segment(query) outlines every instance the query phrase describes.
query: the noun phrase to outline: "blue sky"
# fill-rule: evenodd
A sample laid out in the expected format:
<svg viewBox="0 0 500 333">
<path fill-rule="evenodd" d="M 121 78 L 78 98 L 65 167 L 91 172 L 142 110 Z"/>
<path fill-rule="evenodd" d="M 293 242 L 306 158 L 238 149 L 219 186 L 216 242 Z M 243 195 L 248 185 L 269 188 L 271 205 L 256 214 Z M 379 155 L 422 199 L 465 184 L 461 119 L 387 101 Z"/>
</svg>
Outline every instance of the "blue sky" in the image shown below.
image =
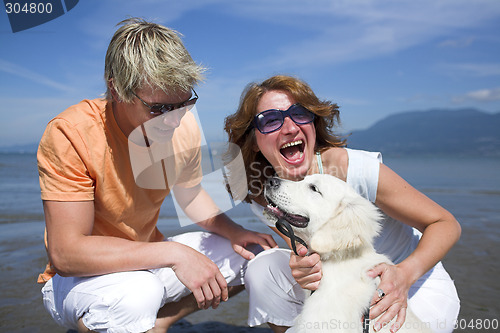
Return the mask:
<svg viewBox="0 0 500 333">
<path fill-rule="evenodd" d="M 139 16 L 165 25 L 181 32 L 186 46 L 195 60 L 209 68 L 206 82 L 196 89 L 200 98 L 197 108 L 204 132 L 208 140 L 224 140 L 223 121 L 237 106 L 242 91 L 248 83 L 262 80 L 274 74 L 288 74 L 300 77 L 309 83 L 320 98 L 333 100 L 340 105 L 343 131 L 366 128 L 388 115 L 404 111 L 443 108 L 475 107 L 488 112 L 500 112 L 500 0 L 391 0 L 372 1 L 368 0 L 144 0 L 82 0 L 68 13 L 43 25 L 13 34 L 5 12 L 0 13 L 0 110 L 2 117 L 0 124 L 0 146 L 23 144 L 39 141 L 47 122 L 67 107 L 85 98 L 95 98 L 104 92 L 103 70 L 106 48 L 118 22 L 130 16 Z"/>
</svg>

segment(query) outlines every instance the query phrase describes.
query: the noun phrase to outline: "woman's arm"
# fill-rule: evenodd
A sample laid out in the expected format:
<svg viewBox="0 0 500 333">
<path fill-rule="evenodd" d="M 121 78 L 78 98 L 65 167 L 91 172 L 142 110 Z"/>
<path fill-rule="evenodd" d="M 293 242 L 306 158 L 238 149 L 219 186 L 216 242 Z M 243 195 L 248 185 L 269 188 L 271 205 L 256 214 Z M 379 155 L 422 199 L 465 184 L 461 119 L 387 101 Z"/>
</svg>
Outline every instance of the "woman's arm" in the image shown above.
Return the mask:
<svg viewBox="0 0 500 333">
<path fill-rule="evenodd" d="M 422 193 L 415 189 L 388 167 L 382 164 L 380 170 L 379 182 L 376 203 L 386 214 L 421 231 L 423 235 L 415 251 L 407 258 L 401 264 L 410 274 L 412 284 L 442 259 L 458 240 L 461 233 L 461 227 L 452 214 Z"/>
<path fill-rule="evenodd" d="M 404 320 L 409 288 L 423 275 L 445 256 L 446 254 L 459 239 L 461 232 L 460 225 L 451 213 L 414 188 L 388 167 L 381 163 L 380 168 L 376 204 L 382 211 L 393 218 L 417 229 L 422 232 L 421 240 L 413 253 L 400 263 L 395 265 L 380 264 L 368 273 L 373 277 L 378 275 L 382 278 L 379 287 L 387 294 L 381 301 L 376 295 L 372 301 L 374 305 L 370 312 L 370 318 L 374 318 L 382 313 L 386 312 L 379 320 L 380 324 L 386 322 L 398 315 L 397 321 L 402 324 Z"/>
</svg>

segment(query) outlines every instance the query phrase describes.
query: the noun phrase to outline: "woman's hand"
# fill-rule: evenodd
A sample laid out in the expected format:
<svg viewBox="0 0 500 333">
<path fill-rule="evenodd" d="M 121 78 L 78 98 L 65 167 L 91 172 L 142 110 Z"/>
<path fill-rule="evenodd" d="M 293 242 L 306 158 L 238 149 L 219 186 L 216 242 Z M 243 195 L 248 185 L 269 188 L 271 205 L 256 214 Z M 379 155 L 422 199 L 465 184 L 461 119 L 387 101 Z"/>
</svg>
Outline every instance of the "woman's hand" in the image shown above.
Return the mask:
<svg viewBox="0 0 500 333">
<path fill-rule="evenodd" d="M 377 331 L 382 327 L 387 325 L 392 319 L 396 317 L 396 321 L 391 327 L 391 332 L 396 332 L 404 323 L 406 315 L 407 301 L 408 294 L 411 283 L 407 282 L 411 280 L 398 265 L 392 265 L 381 263 L 367 272 L 368 276 L 374 278 L 380 275 L 381 281 L 376 292 L 371 300 L 370 319 L 374 319 L 383 314 L 374 325 L 375 331 Z"/>
<path fill-rule="evenodd" d="M 265 250 L 278 247 L 272 236 L 268 234 L 260 233 L 248 230 L 241 227 L 235 232 L 231 235 L 230 240 L 234 251 L 246 259 L 249 260 L 253 259 L 255 256 L 248 248 L 249 245 L 256 244 L 261 246 Z"/>
<path fill-rule="evenodd" d="M 292 251 L 290 258 L 289 264 L 292 272 L 292 275 L 297 282 L 304 289 L 313 290 L 317 290 L 322 277 L 322 268 L 321 264 L 320 257 L 317 253 L 313 253 L 306 257 L 307 252 L 307 248 L 301 245 L 300 244 L 297 250 L 299 256 L 295 255 Z"/>
</svg>

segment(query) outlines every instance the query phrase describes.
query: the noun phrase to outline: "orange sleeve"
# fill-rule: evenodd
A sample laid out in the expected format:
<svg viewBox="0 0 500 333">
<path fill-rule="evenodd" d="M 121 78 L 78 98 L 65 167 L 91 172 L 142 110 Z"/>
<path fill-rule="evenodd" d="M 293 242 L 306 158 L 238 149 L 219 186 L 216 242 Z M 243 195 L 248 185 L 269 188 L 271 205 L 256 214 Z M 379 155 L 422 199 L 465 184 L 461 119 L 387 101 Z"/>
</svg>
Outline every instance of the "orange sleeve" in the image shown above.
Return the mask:
<svg viewBox="0 0 500 333">
<path fill-rule="evenodd" d="M 37 157 L 42 200 L 67 201 L 85 201 L 94 199 L 94 181 L 90 175 L 85 160 L 87 161 L 88 151 L 79 133 L 70 123 L 65 120 L 56 118 L 49 123 L 39 145 Z"/>
</svg>

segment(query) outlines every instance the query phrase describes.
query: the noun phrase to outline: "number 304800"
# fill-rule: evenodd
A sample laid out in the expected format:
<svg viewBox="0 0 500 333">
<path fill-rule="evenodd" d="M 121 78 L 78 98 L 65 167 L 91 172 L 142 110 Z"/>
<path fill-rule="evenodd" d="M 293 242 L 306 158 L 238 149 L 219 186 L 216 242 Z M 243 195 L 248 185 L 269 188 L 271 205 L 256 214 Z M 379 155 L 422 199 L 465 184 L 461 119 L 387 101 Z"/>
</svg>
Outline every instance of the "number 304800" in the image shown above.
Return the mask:
<svg viewBox="0 0 500 333">
<path fill-rule="evenodd" d="M 498 319 L 469 319 L 471 320 L 463 319 L 459 319 L 457 320 L 456 320 L 454 325 L 454 329 L 459 330 L 465 330 L 463 329 L 472 330 L 497 330 L 499 326 L 499 324 Z"/>
<path fill-rule="evenodd" d="M 9 14 L 18 14 L 22 13 L 27 14 L 41 14 L 45 13 L 50 14 L 53 9 L 51 2 L 45 3 L 27 3 L 21 4 L 16 2 L 12 3 L 8 2 L 10 3 L 5 3 L 6 13 Z"/>
</svg>

